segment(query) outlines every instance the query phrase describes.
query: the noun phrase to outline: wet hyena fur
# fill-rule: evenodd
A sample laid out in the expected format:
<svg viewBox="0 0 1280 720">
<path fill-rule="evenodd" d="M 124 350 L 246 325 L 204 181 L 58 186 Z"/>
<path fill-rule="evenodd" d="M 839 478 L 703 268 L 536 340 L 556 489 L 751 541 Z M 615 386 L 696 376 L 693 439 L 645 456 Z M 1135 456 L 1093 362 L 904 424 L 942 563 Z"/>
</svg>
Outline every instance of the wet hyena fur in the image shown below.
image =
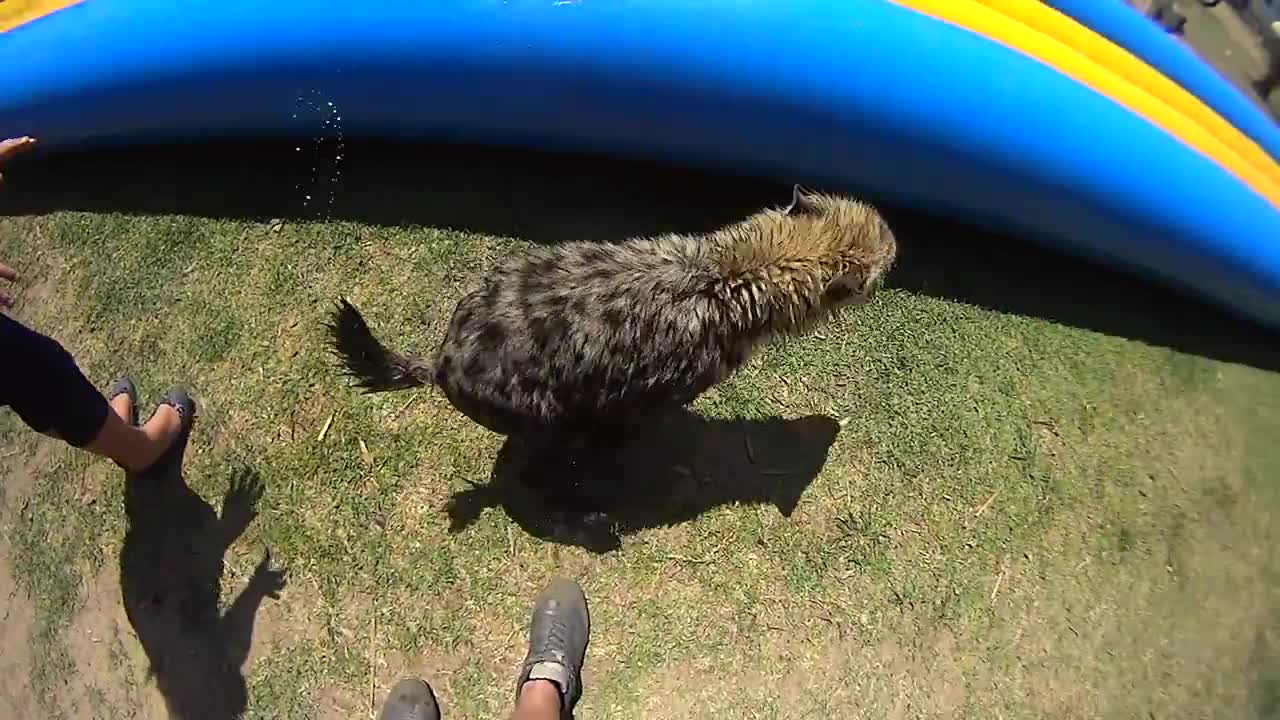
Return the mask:
<svg viewBox="0 0 1280 720">
<path fill-rule="evenodd" d="M 440 347 L 431 359 L 393 352 L 375 337 L 356 308 L 342 299 L 329 327 L 333 348 L 358 386 L 371 393 L 435 384 L 458 410 L 494 433 L 523 438 L 615 438 L 626 424 L 686 404 L 742 367 L 757 346 L 775 336 L 802 334 L 843 307 L 869 302 L 894 262 L 897 250 L 893 234 L 876 209 L 858 200 L 804 191 L 797 186 L 788 207 L 762 210 L 740 222 L 705 235 L 666 235 L 611 244 L 576 242 L 538 248 L 499 263 L 479 287 L 460 299 Z"/>
</svg>

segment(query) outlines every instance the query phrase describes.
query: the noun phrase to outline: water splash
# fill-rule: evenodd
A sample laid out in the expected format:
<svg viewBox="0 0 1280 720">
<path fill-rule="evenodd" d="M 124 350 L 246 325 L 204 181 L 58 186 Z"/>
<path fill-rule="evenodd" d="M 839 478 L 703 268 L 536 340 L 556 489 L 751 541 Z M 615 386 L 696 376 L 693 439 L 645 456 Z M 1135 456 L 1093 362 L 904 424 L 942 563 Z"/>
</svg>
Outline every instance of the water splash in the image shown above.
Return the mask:
<svg viewBox="0 0 1280 720">
<path fill-rule="evenodd" d="M 335 203 L 345 155 L 345 144 L 341 113 L 337 105 L 331 100 L 326 99 L 320 91 L 314 89 L 306 93 L 299 93 L 296 100 L 297 111 L 292 115 L 296 120 L 300 113 L 307 117 L 314 117 L 317 124 L 315 136 L 310 146 L 312 160 L 308 185 L 305 191 L 300 184 L 294 187 L 303 197 L 303 210 L 313 209 L 318 219 L 329 220 Z M 294 151 L 302 153 L 302 146 L 296 146 Z"/>
</svg>

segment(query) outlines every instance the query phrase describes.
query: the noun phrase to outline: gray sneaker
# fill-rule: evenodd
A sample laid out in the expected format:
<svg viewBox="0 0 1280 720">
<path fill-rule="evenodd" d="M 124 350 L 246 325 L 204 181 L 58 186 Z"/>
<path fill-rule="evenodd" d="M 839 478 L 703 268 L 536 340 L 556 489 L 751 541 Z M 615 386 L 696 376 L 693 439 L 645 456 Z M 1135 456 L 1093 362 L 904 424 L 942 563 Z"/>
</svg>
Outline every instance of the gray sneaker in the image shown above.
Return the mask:
<svg viewBox="0 0 1280 720">
<path fill-rule="evenodd" d="M 378 716 L 378 720 L 440 720 L 441 716 L 438 704 L 431 688 L 425 681 L 417 678 L 403 678 L 392 688 Z"/>
<path fill-rule="evenodd" d="M 590 622 L 586 598 L 579 584 L 569 578 L 557 578 L 539 595 L 534 608 L 529 632 L 530 646 L 518 678 L 516 690 L 517 699 L 524 684 L 531 680 L 549 680 L 560 689 L 562 716 L 570 717 L 581 695 L 581 672 L 589 640 Z"/>
</svg>

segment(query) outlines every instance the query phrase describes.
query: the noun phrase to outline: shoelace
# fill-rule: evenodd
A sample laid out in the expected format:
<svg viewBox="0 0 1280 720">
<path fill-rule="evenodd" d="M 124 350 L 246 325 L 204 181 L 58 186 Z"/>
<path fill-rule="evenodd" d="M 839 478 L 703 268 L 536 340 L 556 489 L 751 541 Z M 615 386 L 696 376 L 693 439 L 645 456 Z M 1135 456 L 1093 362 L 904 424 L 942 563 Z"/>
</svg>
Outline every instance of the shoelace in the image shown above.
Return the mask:
<svg viewBox="0 0 1280 720">
<path fill-rule="evenodd" d="M 550 627 L 543 645 L 542 650 L 552 652 L 560 662 L 568 667 L 563 649 L 567 644 L 568 629 L 565 623 L 549 612 L 550 617 Z"/>
</svg>

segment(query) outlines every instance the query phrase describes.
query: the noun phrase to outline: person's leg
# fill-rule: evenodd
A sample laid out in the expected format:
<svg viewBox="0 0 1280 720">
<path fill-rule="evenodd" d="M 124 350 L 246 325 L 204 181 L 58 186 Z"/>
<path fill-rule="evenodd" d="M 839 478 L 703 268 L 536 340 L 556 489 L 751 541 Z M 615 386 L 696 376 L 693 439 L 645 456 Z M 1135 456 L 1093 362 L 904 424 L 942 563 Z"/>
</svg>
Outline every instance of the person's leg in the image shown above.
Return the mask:
<svg viewBox="0 0 1280 720">
<path fill-rule="evenodd" d="M 557 578 L 541 593 L 535 604 L 529 630 L 529 647 L 517 681 L 516 701 L 511 720 L 558 720 L 570 716 L 581 695 L 581 672 L 589 639 L 590 623 L 587 602 L 580 586 L 571 579 Z M 417 678 L 404 678 L 392 689 L 378 716 L 378 720 L 440 720 L 441 713 L 432 689 L 425 681 Z"/>
<path fill-rule="evenodd" d="M 55 340 L 28 328 L 6 316 L 0 316 L 0 393 L 0 403 L 11 407 L 27 425 L 37 432 L 60 439 L 73 446 L 113 460 L 124 469 L 135 472 L 150 467 L 168 450 L 190 420 L 194 406 L 188 399 L 175 396 L 164 400 L 150 420 L 141 428 L 134 426 L 133 407 L 136 401 L 131 385 L 127 392 L 123 385 L 113 386 L 110 399 L 104 397 L 85 377 L 70 354 Z"/>
<path fill-rule="evenodd" d="M 516 704 L 511 720 L 557 720 L 563 717 L 570 717 L 581 695 L 581 672 L 589 642 L 590 622 L 587 600 L 579 584 L 569 578 L 557 578 L 550 583 L 537 599 L 532 616 L 529 633 L 529 647 L 517 681 Z"/>
<path fill-rule="evenodd" d="M 562 716 L 562 704 L 559 687 L 549 680 L 531 680 L 526 682 L 521 686 L 514 711 L 511 716 L 511 720 L 559 720 Z"/>
<path fill-rule="evenodd" d="M 125 409 L 134 403 L 124 394 L 115 397 L 110 404 L 111 412 L 107 413 L 92 440 L 83 445 L 71 443 L 97 455 L 111 459 L 127 471 L 138 472 L 151 467 L 170 449 L 183 429 L 185 408 L 181 403 L 161 401 L 150 419 L 141 427 L 134 426 L 130 411 Z"/>
</svg>

